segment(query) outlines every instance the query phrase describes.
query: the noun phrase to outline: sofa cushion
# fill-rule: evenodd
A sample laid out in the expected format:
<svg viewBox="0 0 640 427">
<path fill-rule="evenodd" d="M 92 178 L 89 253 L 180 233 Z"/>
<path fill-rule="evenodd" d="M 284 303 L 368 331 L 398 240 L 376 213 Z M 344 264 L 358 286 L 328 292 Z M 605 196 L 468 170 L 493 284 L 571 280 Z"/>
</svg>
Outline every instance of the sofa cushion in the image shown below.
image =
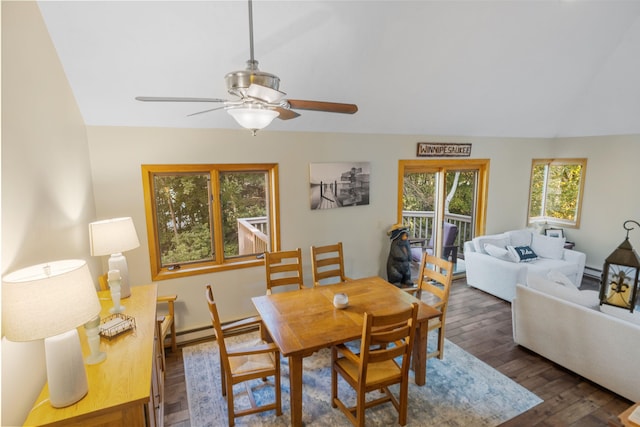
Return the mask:
<svg viewBox="0 0 640 427">
<path fill-rule="evenodd" d="M 640 325 L 640 312 L 638 311 L 631 312 L 627 309 L 624 309 L 620 307 L 617 307 L 606 304 L 602 304 L 600 307 L 600 311 L 606 314 L 620 319 L 629 322 Z"/>
<path fill-rule="evenodd" d="M 486 254 L 485 245 L 490 244 L 494 245 L 498 247 L 506 247 L 509 243 L 509 238 L 504 234 L 496 234 L 498 235 L 493 235 L 479 236 L 474 238 L 473 241 L 476 252 L 482 253 Z"/>
<path fill-rule="evenodd" d="M 555 270 L 552 270 L 548 272 L 546 277 L 550 280 L 564 286 L 571 287 L 578 289 L 578 288 L 566 275 L 559 271 Z"/>
<path fill-rule="evenodd" d="M 510 252 L 504 247 L 499 247 L 492 244 L 488 243 L 484 245 L 485 252 L 489 255 L 496 258 L 508 261 L 514 261 L 514 260 Z"/>
<path fill-rule="evenodd" d="M 571 278 L 574 280 L 577 268 L 576 264 L 570 263 L 563 260 L 559 260 L 544 258 L 539 258 L 538 260 L 527 264 L 528 273 L 538 275 L 542 277 L 546 277 L 549 271 L 558 271 Z"/>
<path fill-rule="evenodd" d="M 532 288 L 555 297 L 561 299 L 583 306 L 596 309 L 599 304 L 599 292 L 592 290 L 585 290 L 581 291 L 574 287 L 566 286 L 557 283 L 535 274 L 530 274 L 527 278 L 527 285 Z"/>
<path fill-rule="evenodd" d="M 562 259 L 564 250 L 565 238 L 553 237 L 545 236 L 537 234 L 533 234 L 531 246 L 538 256 L 545 258 L 556 259 Z"/>
<path fill-rule="evenodd" d="M 505 233 L 508 237 L 510 242 L 507 244 L 515 247 L 520 246 L 531 246 L 532 242 L 532 236 L 533 232 L 529 229 L 522 229 L 518 230 L 512 230 Z"/>
<path fill-rule="evenodd" d="M 510 253 L 514 262 L 530 262 L 534 261 L 538 259 L 537 255 L 530 246 L 514 246 L 510 245 L 506 247 Z"/>
</svg>

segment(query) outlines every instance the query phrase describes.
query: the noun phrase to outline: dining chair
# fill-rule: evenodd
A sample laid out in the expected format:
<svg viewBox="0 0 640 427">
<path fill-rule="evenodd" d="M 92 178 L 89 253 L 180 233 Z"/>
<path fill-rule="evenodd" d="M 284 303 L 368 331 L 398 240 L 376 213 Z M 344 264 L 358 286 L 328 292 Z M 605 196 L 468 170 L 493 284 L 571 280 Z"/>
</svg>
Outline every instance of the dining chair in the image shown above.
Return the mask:
<svg viewBox="0 0 640 427">
<path fill-rule="evenodd" d="M 365 426 L 365 409 L 390 401 L 398 412 L 400 425 L 405 425 L 407 420 L 409 368 L 416 327 L 418 304 L 414 303 L 405 309 L 398 312 L 381 314 L 364 313 L 362 336 L 359 353 L 355 353 L 344 344 L 333 346 L 331 351 L 332 361 L 332 388 L 331 393 L 332 407 L 340 409 L 355 426 L 361 427 Z M 338 374 L 356 391 L 356 406 L 348 407 L 339 397 L 338 386 Z M 372 391 L 380 392 L 384 395 L 366 402 L 366 394 Z M 391 392 L 389 386 L 399 384 L 398 398 Z"/>
<path fill-rule="evenodd" d="M 444 353 L 445 321 L 448 303 L 453 276 L 454 264 L 451 262 L 425 253 L 421 262 L 418 279 L 418 286 L 413 288 L 408 288 L 402 289 L 407 292 L 415 294 L 417 298 L 422 300 L 423 293 L 426 293 L 424 301 L 440 311 L 439 316 L 429 320 L 428 327 L 428 331 L 438 329 L 438 341 L 436 350 L 427 354 L 427 359 L 436 356 L 440 359 L 443 359 Z"/>
<path fill-rule="evenodd" d="M 266 276 L 267 295 L 271 295 L 272 289 L 281 286 L 295 286 L 299 289 L 304 289 L 301 249 L 273 252 L 264 252 Z"/>
<path fill-rule="evenodd" d="M 260 318 L 253 318 L 249 321 L 243 320 L 222 325 L 218 313 L 211 285 L 206 285 L 205 293 L 217 343 L 218 342 L 221 373 L 221 385 L 222 395 L 227 397 L 228 419 L 229 427 L 235 426 L 235 418 L 260 412 L 275 410 L 278 417 L 282 414 L 281 401 L 280 372 L 280 353 L 278 347 L 272 343 L 267 343 L 259 339 L 248 342 L 242 342 L 236 345 L 227 345 L 224 338 L 231 334 L 235 336 L 252 331 L 246 327 L 261 323 Z M 259 405 L 255 401 L 252 389 L 248 381 L 261 378 L 265 381 L 272 376 L 274 377 L 275 397 L 273 402 Z M 233 386 L 244 382 L 250 407 L 243 409 L 235 409 Z"/>
<path fill-rule="evenodd" d="M 311 246 L 312 275 L 313 279 L 313 285 L 316 286 L 323 284 L 345 282 L 351 280 L 349 277 L 345 276 L 343 254 L 343 246 L 341 241 L 335 244 L 323 246 Z"/>
</svg>

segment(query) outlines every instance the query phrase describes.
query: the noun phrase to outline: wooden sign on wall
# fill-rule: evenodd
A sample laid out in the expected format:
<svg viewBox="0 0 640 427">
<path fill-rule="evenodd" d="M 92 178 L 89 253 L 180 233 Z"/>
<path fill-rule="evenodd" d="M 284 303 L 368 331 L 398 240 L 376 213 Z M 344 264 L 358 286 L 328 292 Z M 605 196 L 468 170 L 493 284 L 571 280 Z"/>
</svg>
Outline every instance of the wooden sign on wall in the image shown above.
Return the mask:
<svg viewBox="0 0 640 427">
<path fill-rule="evenodd" d="M 427 143 L 419 142 L 417 145 L 417 157 L 469 157 L 471 153 L 471 143 Z"/>
</svg>

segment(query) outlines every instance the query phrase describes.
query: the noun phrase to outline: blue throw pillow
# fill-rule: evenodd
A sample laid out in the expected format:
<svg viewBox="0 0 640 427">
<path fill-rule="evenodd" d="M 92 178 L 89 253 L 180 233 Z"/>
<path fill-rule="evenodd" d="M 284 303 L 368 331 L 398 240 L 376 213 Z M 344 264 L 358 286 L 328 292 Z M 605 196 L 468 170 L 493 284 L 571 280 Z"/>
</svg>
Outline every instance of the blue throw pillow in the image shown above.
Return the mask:
<svg viewBox="0 0 640 427">
<path fill-rule="evenodd" d="M 529 262 L 538 259 L 537 254 L 532 250 L 530 246 L 507 246 L 507 248 L 512 255 L 514 259 L 519 261 L 517 262 Z"/>
</svg>

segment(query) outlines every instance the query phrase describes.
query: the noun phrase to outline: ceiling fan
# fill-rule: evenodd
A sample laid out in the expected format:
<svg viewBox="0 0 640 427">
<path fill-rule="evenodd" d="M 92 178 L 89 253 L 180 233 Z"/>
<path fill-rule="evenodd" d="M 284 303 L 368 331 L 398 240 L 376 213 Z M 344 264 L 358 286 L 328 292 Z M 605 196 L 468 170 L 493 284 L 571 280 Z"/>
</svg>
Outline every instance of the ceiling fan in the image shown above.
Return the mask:
<svg viewBox="0 0 640 427">
<path fill-rule="evenodd" d="M 258 67 L 258 61 L 254 59 L 252 0 L 248 0 L 249 20 L 250 58 L 247 62 L 247 68 L 243 70 L 230 72 L 225 77 L 228 92 L 237 99 L 174 97 L 159 97 L 137 96 L 136 100 L 147 102 L 209 102 L 222 104 L 221 106 L 190 114 L 189 116 L 225 109 L 241 126 L 251 130 L 254 137 L 257 130 L 262 129 L 267 126 L 277 117 L 284 121 L 298 117 L 300 114 L 292 110 L 309 110 L 338 113 L 352 114 L 358 111 L 357 105 L 352 104 L 306 100 L 284 99 L 285 93 L 279 90 L 280 79 L 276 75 L 261 71 Z"/>
</svg>

